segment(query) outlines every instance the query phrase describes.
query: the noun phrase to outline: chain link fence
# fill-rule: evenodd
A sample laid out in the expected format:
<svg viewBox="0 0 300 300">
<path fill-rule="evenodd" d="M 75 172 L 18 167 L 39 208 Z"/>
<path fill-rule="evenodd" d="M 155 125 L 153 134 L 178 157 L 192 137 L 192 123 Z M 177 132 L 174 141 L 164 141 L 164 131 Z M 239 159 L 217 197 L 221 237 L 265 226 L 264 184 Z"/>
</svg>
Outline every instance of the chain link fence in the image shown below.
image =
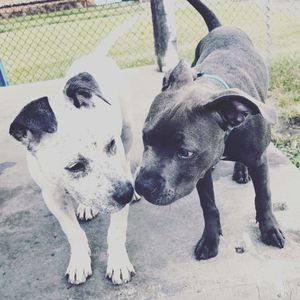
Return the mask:
<svg viewBox="0 0 300 300">
<path fill-rule="evenodd" d="M 62 77 L 70 64 L 77 58 L 92 51 L 99 42 L 112 30 L 118 26 L 125 20 L 134 16 L 139 16 L 138 20 L 131 30 L 116 42 L 110 51 L 109 56 L 116 60 L 121 68 L 135 67 L 155 63 L 153 34 L 151 12 L 149 1 L 93 0 L 47 0 L 0 0 L 0 58 L 4 66 L 9 84 L 15 84 L 53 79 Z M 248 33 L 257 48 L 270 63 L 282 57 L 293 56 L 299 52 L 300 30 L 300 1 L 294 0 L 263 0 L 259 1 L 233 0 L 222 1 L 212 0 L 204 1 L 217 15 L 223 24 L 238 26 Z M 191 62 L 196 44 L 208 31 L 202 19 L 193 9 L 186 0 L 174 0 L 176 11 L 177 43 L 179 55 Z"/>
</svg>

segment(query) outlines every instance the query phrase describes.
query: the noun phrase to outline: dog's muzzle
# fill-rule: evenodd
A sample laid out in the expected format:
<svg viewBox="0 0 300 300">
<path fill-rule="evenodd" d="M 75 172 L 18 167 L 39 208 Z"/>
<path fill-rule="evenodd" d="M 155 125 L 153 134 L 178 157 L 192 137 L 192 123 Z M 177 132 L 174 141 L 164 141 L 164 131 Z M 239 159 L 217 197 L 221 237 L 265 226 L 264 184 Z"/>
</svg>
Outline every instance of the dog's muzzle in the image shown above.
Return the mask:
<svg viewBox="0 0 300 300">
<path fill-rule="evenodd" d="M 165 182 L 164 178 L 158 174 L 150 172 L 146 172 L 148 173 L 141 173 L 136 177 L 135 184 L 135 189 L 138 194 L 142 196 L 148 201 L 151 203 L 156 204 L 160 204 L 155 202 L 158 200 L 160 194 L 163 189 Z"/>
<path fill-rule="evenodd" d="M 122 205 L 126 205 L 127 204 L 132 200 L 134 192 L 134 189 L 131 183 L 130 182 L 126 182 L 124 183 L 120 183 L 116 185 L 115 186 L 114 192 L 112 196 L 113 199 L 118 203 Z"/>
</svg>

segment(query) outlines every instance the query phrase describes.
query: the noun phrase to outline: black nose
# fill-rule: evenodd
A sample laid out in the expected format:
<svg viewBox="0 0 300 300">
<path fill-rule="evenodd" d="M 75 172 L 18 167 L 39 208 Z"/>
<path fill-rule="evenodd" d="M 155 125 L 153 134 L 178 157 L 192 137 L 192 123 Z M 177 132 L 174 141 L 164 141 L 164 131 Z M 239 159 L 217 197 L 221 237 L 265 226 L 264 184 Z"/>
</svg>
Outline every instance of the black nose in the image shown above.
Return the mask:
<svg viewBox="0 0 300 300">
<path fill-rule="evenodd" d="M 124 205 L 128 203 L 132 200 L 134 191 L 132 184 L 129 182 L 125 182 L 127 183 L 120 183 L 116 185 L 115 184 L 115 189 L 112 197 L 113 197 L 114 200 L 120 204 L 124 204 Z"/>
<path fill-rule="evenodd" d="M 163 188 L 163 187 L 165 180 L 158 174 L 152 172 L 149 172 L 145 173 L 140 173 L 137 177 L 135 181 L 135 189 L 138 194 L 145 197 L 148 201 L 152 198 L 157 194 L 159 194 Z"/>
</svg>

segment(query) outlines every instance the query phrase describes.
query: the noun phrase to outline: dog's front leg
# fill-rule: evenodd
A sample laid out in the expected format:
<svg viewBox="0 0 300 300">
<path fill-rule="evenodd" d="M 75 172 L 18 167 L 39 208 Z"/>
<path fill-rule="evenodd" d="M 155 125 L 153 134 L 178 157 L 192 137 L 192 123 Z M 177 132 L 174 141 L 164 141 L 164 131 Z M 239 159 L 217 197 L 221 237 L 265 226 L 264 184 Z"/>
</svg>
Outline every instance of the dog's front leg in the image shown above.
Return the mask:
<svg viewBox="0 0 300 300">
<path fill-rule="evenodd" d="M 114 284 L 120 284 L 129 282 L 131 280 L 131 276 L 135 274 L 134 268 L 129 260 L 126 248 L 126 242 L 127 220 L 128 215 L 129 205 L 126 205 L 123 209 L 118 212 L 111 215 L 111 219 L 107 237 L 108 249 L 108 258 L 107 269 L 106 274 L 107 278 L 111 279 Z"/>
<path fill-rule="evenodd" d="M 204 219 L 205 225 L 203 234 L 201 238 L 197 244 L 195 248 L 195 255 L 198 260 L 204 260 L 209 258 L 214 257 L 218 254 L 219 238 L 220 234 L 222 234 L 220 222 L 219 213 L 215 203 L 211 170 L 209 170 L 202 179 L 199 180 L 196 186 L 200 199 L 201 206 L 203 210 Z"/>
<path fill-rule="evenodd" d="M 272 212 L 271 194 L 269 184 L 268 164 L 265 152 L 257 163 L 248 164 L 248 168 L 253 182 L 256 196 L 255 197 L 256 219 L 259 224 L 259 229 L 260 227 L 262 241 L 266 244 L 276 246 L 280 248 L 284 248 L 284 236 L 278 225 L 278 224 Z"/>
<path fill-rule="evenodd" d="M 88 276 L 92 274 L 90 254 L 90 249 L 86 235 L 78 223 L 73 205 L 72 200 L 67 198 L 68 197 L 64 193 L 54 189 L 52 190 L 49 189 L 45 190 L 43 189 L 42 193 L 46 204 L 49 209 L 59 222 L 62 229 L 66 235 L 70 245 L 71 254 L 69 264 L 66 273 L 69 282 L 73 284 L 79 284 L 85 282 Z"/>
</svg>

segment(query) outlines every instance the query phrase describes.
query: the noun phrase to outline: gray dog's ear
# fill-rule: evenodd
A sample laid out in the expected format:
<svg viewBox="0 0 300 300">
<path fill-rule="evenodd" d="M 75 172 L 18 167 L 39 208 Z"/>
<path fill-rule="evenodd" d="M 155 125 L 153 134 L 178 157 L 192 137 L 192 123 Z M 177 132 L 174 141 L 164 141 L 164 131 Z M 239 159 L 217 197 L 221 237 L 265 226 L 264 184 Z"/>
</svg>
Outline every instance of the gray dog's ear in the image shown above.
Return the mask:
<svg viewBox="0 0 300 300">
<path fill-rule="evenodd" d="M 218 113 L 221 118 L 219 121 L 222 128 L 225 129 L 229 127 L 234 127 L 238 126 L 245 121 L 248 115 L 252 115 L 261 114 L 264 118 L 269 124 L 276 124 L 277 120 L 277 115 L 275 110 L 271 107 L 267 105 L 262 102 L 258 101 L 254 98 L 246 93 L 238 89 L 229 89 L 224 91 L 214 98 L 208 103 L 204 107 L 204 108 Z"/>
<path fill-rule="evenodd" d="M 166 73 L 163 79 L 162 87 L 162 91 L 164 91 L 168 89 L 178 89 L 187 84 L 193 82 L 193 73 L 191 67 L 184 60 L 180 60 L 178 64 L 171 70 Z"/>
<path fill-rule="evenodd" d="M 56 118 L 49 104 L 47 96 L 42 98 L 38 99 L 31 102 L 24 107 L 11 124 L 9 129 L 9 133 L 17 140 L 21 142 L 28 147 L 29 151 L 33 143 L 39 142 L 42 137 L 44 133 L 54 133 L 57 129 L 57 123 Z"/>
<path fill-rule="evenodd" d="M 105 98 L 100 90 L 99 86 L 93 76 L 86 72 L 82 72 L 68 80 L 64 88 L 64 93 L 68 99 L 72 101 L 75 107 L 79 108 L 83 106 L 84 107 L 91 107 L 95 105 L 92 101 L 93 94 L 100 98 L 107 103 L 110 104 Z"/>
</svg>

